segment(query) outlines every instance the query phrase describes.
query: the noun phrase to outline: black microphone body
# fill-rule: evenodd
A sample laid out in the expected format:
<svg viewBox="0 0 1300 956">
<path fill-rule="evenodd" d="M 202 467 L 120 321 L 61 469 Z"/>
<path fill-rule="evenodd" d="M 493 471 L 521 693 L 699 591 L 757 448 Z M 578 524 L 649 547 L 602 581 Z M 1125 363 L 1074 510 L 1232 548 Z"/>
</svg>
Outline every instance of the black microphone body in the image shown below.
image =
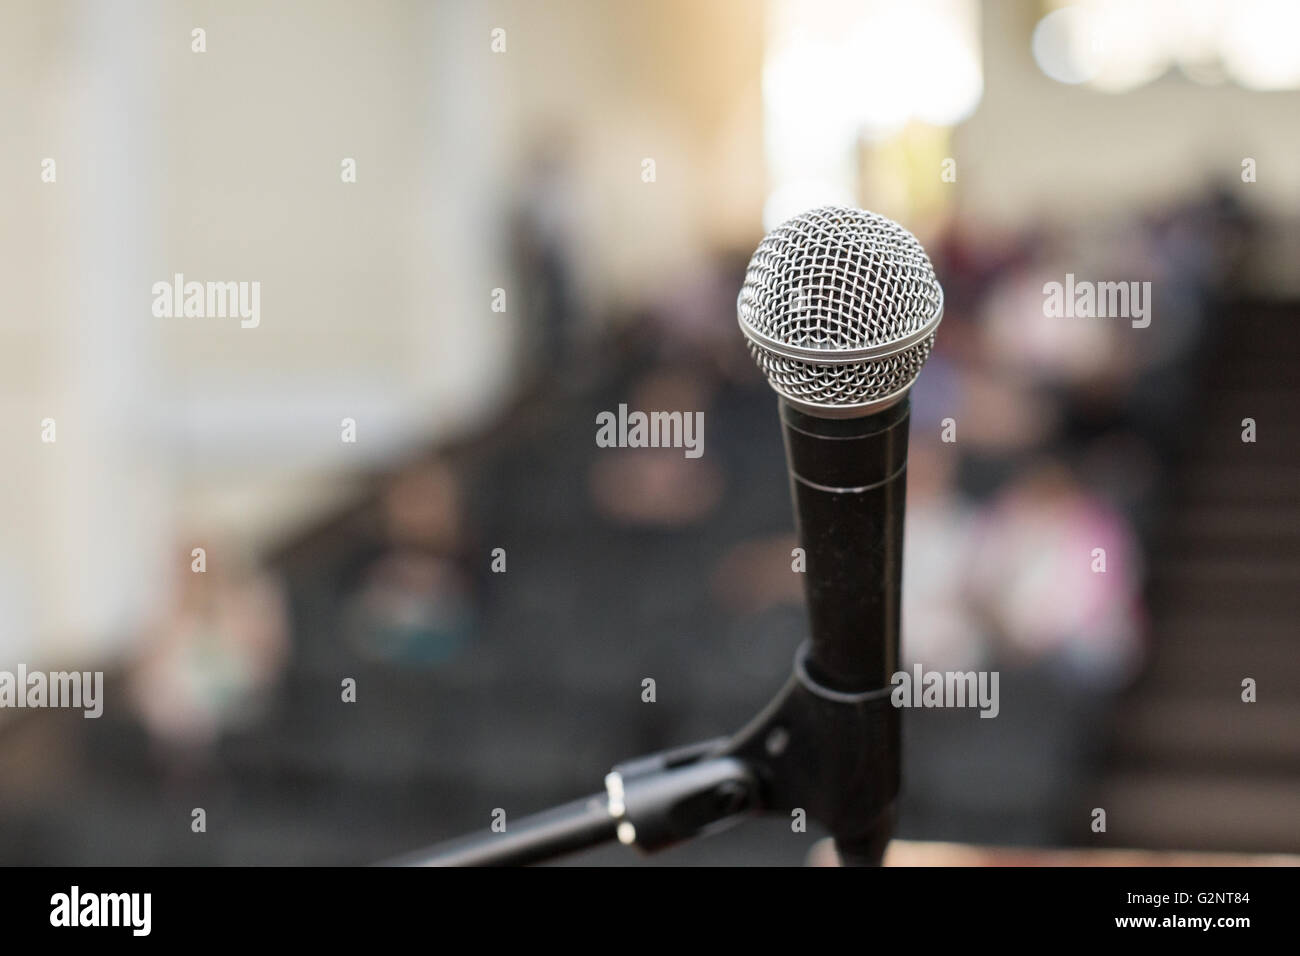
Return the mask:
<svg viewBox="0 0 1300 956">
<path fill-rule="evenodd" d="M 856 694 L 887 688 L 898 666 L 901 580 L 907 453 L 910 404 L 905 396 L 886 410 L 856 418 L 822 418 L 797 410 L 785 400 L 779 401 L 798 538 L 806 557 L 805 586 L 810 622 L 810 637 L 805 662 L 810 677 L 820 685 L 836 692 Z"/>
</svg>

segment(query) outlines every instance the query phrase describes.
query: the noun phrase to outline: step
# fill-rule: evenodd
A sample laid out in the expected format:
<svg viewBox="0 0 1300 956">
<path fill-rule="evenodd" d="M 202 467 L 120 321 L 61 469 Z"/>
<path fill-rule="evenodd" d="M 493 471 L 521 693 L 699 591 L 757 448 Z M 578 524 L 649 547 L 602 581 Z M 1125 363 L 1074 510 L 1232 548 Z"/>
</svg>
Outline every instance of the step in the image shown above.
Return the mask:
<svg viewBox="0 0 1300 956">
<path fill-rule="evenodd" d="M 1116 718 L 1116 754 L 1124 759 L 1148 766 L 1177 767 L 1192 771 L 1201 766 L 1226 771 L 1236 767 L 1245 772 L 1282 772 L 1300 767 L 1300 736 L 1293 731 L 1300 726 L 1300 695 L 1295 686 L 1256 671 L 1254 676 L 1261 682 L 1259 703 L 1241 702 L 1238 671 L 1220 667 L 1213 697 L 1184 686 L 1181 692 L 1146 693 L 1121 710 Z"/>
<path fill-rule="evenodd" d="M 1270 778 L 1208 773 L 1165 773 L 1139 770 L 1119 772 L 1100 785 L 1095 804 L 1107 810 L 1106 845 L 1172 849 L 1236 850 L 1251 852 L 1300 852 L 1300 774 Z"/>
</svg>

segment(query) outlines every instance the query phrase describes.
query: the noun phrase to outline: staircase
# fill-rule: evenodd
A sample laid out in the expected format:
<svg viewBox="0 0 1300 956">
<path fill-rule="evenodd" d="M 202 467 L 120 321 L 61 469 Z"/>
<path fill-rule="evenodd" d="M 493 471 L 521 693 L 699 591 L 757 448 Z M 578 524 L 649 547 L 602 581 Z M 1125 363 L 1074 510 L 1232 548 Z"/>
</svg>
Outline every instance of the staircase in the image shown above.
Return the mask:
<svg viewBox="0 0 1300 956">
<path fill-rule="evenodd" d="M 1145 675 L 1124 700 L 1115 717 L 1109 759 L 1094 806 L 1107 810 L 1106 845 L 1186 849 L 1300 852 L 1300 387 L 1300 303 L 1239 307 L 1226 321 L 1203 378 L 1201 419 L 1170 492 L 1168 518 L 1151 549 L 1148 598 L 1151 614 L 1150 653 Z M 1244 679 L 1256 681 L 1257 702 L 1242 702 Z M 1242 441 L 1244 418 L 1256 420 L 1256 442 Z"/>
</svg>

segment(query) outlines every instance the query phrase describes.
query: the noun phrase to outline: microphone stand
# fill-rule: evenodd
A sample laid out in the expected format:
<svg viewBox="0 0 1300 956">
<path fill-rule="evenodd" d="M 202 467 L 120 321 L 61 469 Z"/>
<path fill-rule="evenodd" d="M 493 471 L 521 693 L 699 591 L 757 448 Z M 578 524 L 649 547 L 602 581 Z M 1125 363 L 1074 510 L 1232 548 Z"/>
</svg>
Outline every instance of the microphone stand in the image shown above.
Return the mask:
<svg viewBox="0 0 1300 956">
<path fill-rule="evenodd" d="M 434 865 L 535 862 L 614 839 L 649 852 L 698 835 L 746 813 L 800 811 L 828 828 L 845 865 L 879 865 L 893 831 L 899 782 L 900 718 L 890 699 L 898 654 L 904 499 L 910 405 L 906 394 L 929 353 L 943 310 L 943 294 L 924 251 L 911 233 L 883 217 L 858 210 L 824 207 L 791 219 L 763 240 L 753 256 L 737 301 L 737 318 L 755 358 L 777 394 L 799 540 L 807 556 L 805 587 L 812 637 L 797 651 L 793 674 L 775 700 L 734 737 L 657 754 L 617 766 L 606 778 L 606 792 L 518 821 L 511 832 L 474 835 L 401 861 Z M 817 336 L 808 333 L 808 316 L 816 316 Z M 846 332 L 825 333 L 823 320 Z"/>
<path fill-rule="evenodd" d="M 843 865 L 879 865 L 893 831 L 899 779 L 899 711 L 890 704 L 891 686 L 856 695 L 839 692 L 818 684 L 807 672 L 807 643 L 796 654 L 793 676 L 771 703 L 737 734 L 643 757 L 617 765 L 605 779 L 607 790 L 512 822 L 505 831 L 471 834 L 392 861 L 402 866 L 463 866 L 520 865 L 540 862 L 615 840 L 649 853 L 723 827 L 751 813 L 802 811 L 832 832 Z"/>
</svg>

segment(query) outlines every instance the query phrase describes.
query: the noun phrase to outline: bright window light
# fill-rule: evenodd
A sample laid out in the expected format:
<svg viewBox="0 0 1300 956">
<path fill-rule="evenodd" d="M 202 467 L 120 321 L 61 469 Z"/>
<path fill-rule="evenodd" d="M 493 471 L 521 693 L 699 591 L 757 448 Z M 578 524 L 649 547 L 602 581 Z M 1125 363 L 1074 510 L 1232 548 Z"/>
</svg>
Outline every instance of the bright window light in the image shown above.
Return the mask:
<svg viewBox="0 0 1300 956">
<path fill-rule="evenodd" d="M 1031 42 L 1034 58 L 1045 75 L 1065 84 L 1086 84 L 1107 92 L 1126 92 L 1157 79 L 1175 66 L 1196 82 L 1218 82 L 1226 78 L 1252 89 L 1276 90 L 1300 88 L 1300 46 L 1295 39 L 1300 30 L 1300 5 L 1292 0 L 1081 0 L 1060 4 L 1037 23 Z"/>
<path fill-rule="evenodd" d="M 765 148 L 773 190 L 763 215 L 768 228 L 808 206 L 810 197 L 831 197 L 830 201 L 851 202 L 858 192 L 857 148 L 863 140 L 887 140 L 915 121 L 945 127 L 960 123 L 976 109 L 983 92 L 978 0 L 768 0 L 768 34 L 763 75 Z"/>
</svg>

